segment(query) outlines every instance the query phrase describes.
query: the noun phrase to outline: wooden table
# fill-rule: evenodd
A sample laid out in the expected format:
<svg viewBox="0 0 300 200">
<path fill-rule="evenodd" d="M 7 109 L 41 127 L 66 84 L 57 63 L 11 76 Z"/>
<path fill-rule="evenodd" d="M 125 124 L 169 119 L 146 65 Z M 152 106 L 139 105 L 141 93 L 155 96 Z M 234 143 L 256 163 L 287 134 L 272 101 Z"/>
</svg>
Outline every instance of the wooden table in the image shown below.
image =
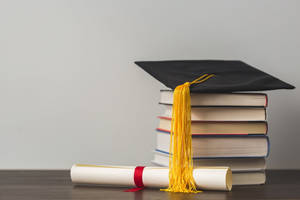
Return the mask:
<svg viewBox="0 0 300 200">
<path fill-rule="evenodd" d="M 164 199 L 171 200 L 179 200 L 183 199 L 188 200 L 199 199 L 204 200 L 208 199 L 210 200 L 215 199 L 219 200 L 226 199 L 282 199 L 300 199 L 300 170 L 271 170 L 267 171 L 267 185 L 251 186 L 246 186 L 234 187 L 231 192 L 222 192 L 208 191 L 198 194 L 187 194 L 160 192 L 158 189 L 146 189 L 142 191 L 133 193 L 123 192 L 124 188 L 97 187 L 77 186 L 73 187 L 70 180 L 69 171 L 20 171 L 6 170 L 4 171 L 0 171 L 0 200 L 14 200 L 18 199 L 27 200 L 33 200 L 37 199 L 42 200 L 60 200 L 67 199 L 82 200 L 86 199 L 91 200 L 98 200 L 102 199 L 109 200 L 115 199 L 154 200 Z"/>
</svg>

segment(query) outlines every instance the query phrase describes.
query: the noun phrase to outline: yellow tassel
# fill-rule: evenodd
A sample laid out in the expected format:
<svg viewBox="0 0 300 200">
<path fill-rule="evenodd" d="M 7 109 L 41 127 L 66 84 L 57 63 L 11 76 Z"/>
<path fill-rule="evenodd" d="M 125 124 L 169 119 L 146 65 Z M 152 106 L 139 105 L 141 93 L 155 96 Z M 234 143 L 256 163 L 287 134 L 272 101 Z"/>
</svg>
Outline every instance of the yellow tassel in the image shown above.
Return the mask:
<svg viewBox="0 0 300 200">
<path fill-rule="evenodd" d="M 192 193 L 197 193 L 202 191 L 197 190 L 195 182 L 193 176 L 193 157 L 192 146 L 191 123 L 191 114 L 190 85 L 195 84 L 201 83 L 214 76 L 213 74 L 209 75 L 205 73 L 204 75 L 191 82 L 187 82 L 183 84 L 176 87 L 174 91 L 173 97 L 172 118 L 170 136 L 170 144 L 169 167 L 169 187 L 166 189 L 160 189 L 163 191 L 173 192 Z"/>
</svg>

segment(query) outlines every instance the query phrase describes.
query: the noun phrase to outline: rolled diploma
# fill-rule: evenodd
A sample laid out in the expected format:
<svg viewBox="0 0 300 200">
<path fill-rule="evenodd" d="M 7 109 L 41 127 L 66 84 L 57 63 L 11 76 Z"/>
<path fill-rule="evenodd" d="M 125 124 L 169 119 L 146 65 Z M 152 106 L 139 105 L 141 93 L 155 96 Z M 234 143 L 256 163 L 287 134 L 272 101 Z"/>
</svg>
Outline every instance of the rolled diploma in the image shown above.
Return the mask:
<svg viewBox="0 0 300 200">
<path fill-rule="evenodd" d="M 71 169 L 71 178 L 73 183 L 78 184 L 97 184 L 102 185 L 125 186 L 135 186 L 134 179 L 134 174 L 135 166 L 108 166 L 92 165 L 74 164 Z M 215 190 L 230 191 L 232 187 L 232 174 L 230 168 L 226 167 L 198 167 L 193 170 L 193 175 L 197 188 L 205 190 Z M 169 183 L 169 169 L 162 167 L 144 167 L 142 179 L 145 187 L 155 187 L 164 188 L 168 187 Z"/>
</svg>

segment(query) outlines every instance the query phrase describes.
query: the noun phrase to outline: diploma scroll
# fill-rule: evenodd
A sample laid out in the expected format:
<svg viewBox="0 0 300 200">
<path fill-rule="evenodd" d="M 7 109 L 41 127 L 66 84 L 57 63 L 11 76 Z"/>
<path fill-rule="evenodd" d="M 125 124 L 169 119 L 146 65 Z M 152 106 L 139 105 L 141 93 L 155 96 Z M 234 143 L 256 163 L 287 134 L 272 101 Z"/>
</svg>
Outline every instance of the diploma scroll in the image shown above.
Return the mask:
<svg viewBox="0 0 300 200">
<path fill-rule="evenodd" d="M 124 186 L 128 186 L 135 187 L 134 175 L 135 169 L 137 167 L 131 166 L 106 166 L 90 165 L 74 164 L 71 169 L 71 178 L 73 183 L 78 184 L 94 184 L 101 185 Z M 230 168 L 226 167 L 202 167 L 193 169 L 193 175 L 197 188 L 205 190 L 215 190 L 230 191 L 232 187 L 232 174 Z M 169 168 L 159 167 L 145 167 L 143 170 L 142 178 L 143 186 L 148 187 L 167 188 L 169 183 Z"/>
</svg>

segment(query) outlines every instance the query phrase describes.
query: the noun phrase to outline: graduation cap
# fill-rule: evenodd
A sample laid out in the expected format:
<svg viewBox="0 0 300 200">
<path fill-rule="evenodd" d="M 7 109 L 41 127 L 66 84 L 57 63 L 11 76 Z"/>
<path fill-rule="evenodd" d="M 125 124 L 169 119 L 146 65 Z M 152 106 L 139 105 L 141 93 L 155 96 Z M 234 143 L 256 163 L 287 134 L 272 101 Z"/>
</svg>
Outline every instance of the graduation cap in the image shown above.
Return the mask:
<svg viewBox="0 0 300 200">
<path fill-rule="evenodd" d="M 171 128 L 170 135 L 171 139 L 170 150 L 169 175 L 169 187 L 163 191 L 193 193 L 198 192 L 193 177 L 193 170 L 191 126 L 191 115 L 190 92 L 213 93 L 223 93 L 243 91 L 256 91 L 282 89 L 294 89 L 295 87 L 249 65 L 241 61 L 209 60 L 194 60 L 190 61 L 144 61 L 134 62 L 140 67 L 166 86 L 174 90 L 173 99 Z"/>
<path fill-rule="evenodd" d="M 174 90 L 177 86 L 186 82 L 190 82 L 205 74 L 213 74 L 216 76 L 208 81 L 199 84 L 195 84 L 190 87 L 191 92 L 216 93 L 246 91 L 255 91 L 281 89 L 294 89 L 295 87 L 249 65 L 241 61 L 208 60 L 193 60 L 189 61 L 148 61 L 134 62 L 147 72 L 166 86 Z"/>
</svg>

